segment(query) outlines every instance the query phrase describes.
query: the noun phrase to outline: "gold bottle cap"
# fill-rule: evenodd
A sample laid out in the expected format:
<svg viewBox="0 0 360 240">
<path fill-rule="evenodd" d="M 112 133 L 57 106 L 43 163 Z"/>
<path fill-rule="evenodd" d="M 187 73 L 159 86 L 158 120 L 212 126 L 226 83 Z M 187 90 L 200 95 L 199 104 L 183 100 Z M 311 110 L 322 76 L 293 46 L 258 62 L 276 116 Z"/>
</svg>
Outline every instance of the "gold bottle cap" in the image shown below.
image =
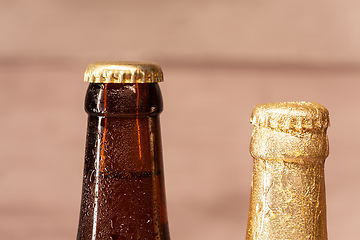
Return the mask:
<svg viewBox="0 0 360 240">
<path fill-rule="evenodd" d="M 329 125 L 329 114 L 327 109 L 323 106 L 317 103 L 303 102 L 285 102 L 281 103 L 270 103 L 257 105 L 254 109 L 250 120 L 253 125 L 261 127 L 266 127 L 282 131 L 296 134 L 308 131 L 326 131 Z"/>
<path fill-rule="evenodd" d="M 85 72 L 84 81 L 92 83 L 154 83 L 163 81 L 163 73 L 160 66 L 158 64 L 149 62 L 96 62 L 89 64 Z"/>
<path fill-rule="evenodd" d="M 254 158 L 258 158 L 270 160 L 283 160 L 293 162 L 301 162 L 307 159 L 325 159 L 328 154 L 328 142 L 326 132 L 329 125 L 329 114 L 327 109 L 318 103 L 300 102 L 286 102 L 284 103 L 270 103 L 257 105 L 254 109 L 250 121 L 255 126 L 253 131 L 250 149 L 251 154 Z"/>
</svg>

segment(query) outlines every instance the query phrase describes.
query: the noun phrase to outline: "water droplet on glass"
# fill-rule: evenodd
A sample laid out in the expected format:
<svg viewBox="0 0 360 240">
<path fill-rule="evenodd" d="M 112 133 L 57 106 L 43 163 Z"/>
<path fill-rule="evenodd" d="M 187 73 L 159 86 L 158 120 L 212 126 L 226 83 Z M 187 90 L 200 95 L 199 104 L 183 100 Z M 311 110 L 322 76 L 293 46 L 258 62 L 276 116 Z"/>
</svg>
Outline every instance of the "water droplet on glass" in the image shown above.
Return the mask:
<svg viewBox="0 0 360 240">
<path fill-rule="evenodd" d="M 94 169 L 91 173 L 89 180 L 92 184 L 93 183 L 95 178 L 95 171 Z"/>
</svg>

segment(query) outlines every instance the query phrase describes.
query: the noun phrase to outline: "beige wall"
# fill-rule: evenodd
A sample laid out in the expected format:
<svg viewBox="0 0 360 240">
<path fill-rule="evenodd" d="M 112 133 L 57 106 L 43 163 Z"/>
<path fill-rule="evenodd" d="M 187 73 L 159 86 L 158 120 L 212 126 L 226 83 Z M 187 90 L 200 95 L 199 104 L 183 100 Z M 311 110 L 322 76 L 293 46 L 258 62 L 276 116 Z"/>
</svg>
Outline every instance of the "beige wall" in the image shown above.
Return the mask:
<svg viewBox="0 0 360 240">
<path fill-rule="evenodd" d="M 0 58 L 17 57 L 42 57 L 80 59 L 153 59 L 168 61 L 214 61 L 302 63 L 327 63 L 356 64 L 360 63 L 360 47 L 358 43 L 360 36 L 360 2 L 355 0 L 326 0 L 312 1 L 308 0 L 294 1 L 283 0 L 269 1 L 199 1 L 109 1 L 68 1 L 42 0 L 32 1 L 18 0 L 10 1 L 2 0 L 0 11 Z"/>
</svg>

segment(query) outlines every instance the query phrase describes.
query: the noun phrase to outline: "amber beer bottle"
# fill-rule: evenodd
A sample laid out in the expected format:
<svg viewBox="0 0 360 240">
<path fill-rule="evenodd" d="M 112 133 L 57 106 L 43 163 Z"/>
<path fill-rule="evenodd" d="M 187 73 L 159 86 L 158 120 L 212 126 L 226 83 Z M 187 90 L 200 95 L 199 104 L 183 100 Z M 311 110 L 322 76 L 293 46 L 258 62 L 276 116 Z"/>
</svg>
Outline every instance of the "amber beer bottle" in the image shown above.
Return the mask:
<svg viewBox="0 0 360 240">
<path fill-rule="evenodd" d="M 302 239 L 313 240 L 322 240 L 327 239 L 324 170 L 324 163 L 329 151 L 326 131 L 329 125 L 329 115 L 326 108 L 317 103 L 299 102 L 290 102 L 286 103 L 274 103 L 257 105 L 253 111 L 251 122 L 254 126 L 250 148 L 254 161 L 251 197 L 246 240 L 298 240 Z"/>
<path fill-rule="evenodd" d="M 165 197 L 164 181 L 159 116 L 163 109 L 162 98 L 158 83 L 164 80 L 160 66 L 152 63 L 132 62 L 98 62 L 89 65 L 85 73 L 85 81 L 89 83 L 85 101 L 85 109 L 88 114 L 88 120 L 81 206 L 77 240 L 123 240 L 127 239 L 146 240 L 170 240 L 169 233 Z"/>
</svg>

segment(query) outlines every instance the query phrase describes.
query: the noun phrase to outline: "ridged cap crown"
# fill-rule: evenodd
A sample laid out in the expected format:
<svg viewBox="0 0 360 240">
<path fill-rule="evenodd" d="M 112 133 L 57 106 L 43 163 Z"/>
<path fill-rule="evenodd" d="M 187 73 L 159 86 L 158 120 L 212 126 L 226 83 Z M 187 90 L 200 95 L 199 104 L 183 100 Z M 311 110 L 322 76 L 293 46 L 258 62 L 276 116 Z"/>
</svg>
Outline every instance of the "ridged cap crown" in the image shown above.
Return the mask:
<svg viewBox="0 0 360 240">
<path fill-rule="evenodd" d="M 296 162 L 302 164 L 309 162 L 319 161 L 323 162 L 329 153 L 329 145 L 326 132 L 329 125 L 329 114 L 327 109 L 321 105 L 316 103 L 302 102 L 286 102 L 284 103 L 272 103 L 257 105 L 254 109 L 251 119 L 251 123 L 255 126 L 253 130 L 250 146 L 250 152 L 254 159 L 272 160 L 276 160 L 288 162 Z"/>
<path fill-rule="evenodd" d="M 89 64 L 85 72 L 84 79 L 85 82 L 96 83 L 154 83 L 163 81 L 163 73 L 160 66 L 158 64 L 150 62 L 128 62 L 117 61 L 113 62 L 96 62 Z"/>
<path fill-rule="evenodd" d="M 282 103 L 273 103 L 261 104 L 254 107 L 250 122 L 254 125 L 260 127 L 266 127 L 290 133 L 301 133 L 311 131 L 326 131 L 330 124 L 329 119 L 329 113 L 327 109 L 323 106 L 317 103 L 303 102 L 284 102 Z"/>
</svg>

